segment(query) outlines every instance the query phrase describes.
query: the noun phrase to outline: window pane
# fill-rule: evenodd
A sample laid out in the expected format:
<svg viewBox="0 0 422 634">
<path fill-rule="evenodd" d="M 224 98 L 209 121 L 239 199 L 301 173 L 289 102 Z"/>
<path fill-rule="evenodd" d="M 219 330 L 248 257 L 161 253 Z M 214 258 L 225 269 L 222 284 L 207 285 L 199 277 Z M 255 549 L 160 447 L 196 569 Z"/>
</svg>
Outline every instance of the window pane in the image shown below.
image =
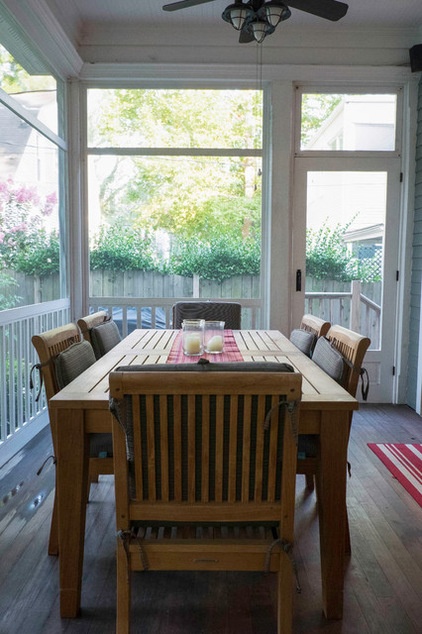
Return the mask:
<svg viewBox="0 0 422 634">
<path fill-rule="evenodd" d="M 105 287 L 110 281 L 109 271 L 139 270 L 185 276 L 192 281 L 193 269 L 204 279 L 225 279 L 236 275 L 259 274 L 260 258 L 261 210 L 261 159 L 248 157 L 142 157 L 90 156 L 89 164 L 91 259 L 91 295 L 123 296 L 128 290 L 120 285 Z M 142 289 L 143 297 L 171 296 L 164 288 Z M 99 279 L 100 269 L 104 270 L 107 283 Z"/>
<path fill-rule="evenodd" d="M 58 130 L 57 101 L 57 85 L 56 81 L 52 76 L 48 75 L 43 72 L 38 75 L 34 73 L 29 74 L 12 56 L 4 47 L 0 45 L 0 87 L 7 93 L 13 97 L 20 106 L 24 108 L 56 134 Z"/>
<path fill-rule="evenodd" d="M 371 339 L 371 349 L 380 349 L 381 314 L 383 279 L 385 232 L 387 197 L 387 172 L 313 171 L 308 173 L 307 189 L 306 301 L 305 311 L 327 319 L 334 323 L 354 329 Z"/>
<path fill-rule="evenodd" d="M 262 145 L 262 91 L 244 90 L 142 90 L 134 89 L 88 90 L 88 146 L 93 147 L 196 148 L 237 148 L 260 149 Z"/>
<path fill-rule="evenodd" d="M 2 123 L 0 166 L 0 310 L 60 298 L 59 267 L 58 166 L 58 148 L 7 108 L 0 104 L 0 119 Z"/>
<path fill-rule="evenodd" d="M 313 94 L 302 94 L 301 109 L 301 150 L 326 151 L 395 151 L 395 128 L 397 99 L 395 94 L 333 94 L 323 93 Z"/>
</svg>

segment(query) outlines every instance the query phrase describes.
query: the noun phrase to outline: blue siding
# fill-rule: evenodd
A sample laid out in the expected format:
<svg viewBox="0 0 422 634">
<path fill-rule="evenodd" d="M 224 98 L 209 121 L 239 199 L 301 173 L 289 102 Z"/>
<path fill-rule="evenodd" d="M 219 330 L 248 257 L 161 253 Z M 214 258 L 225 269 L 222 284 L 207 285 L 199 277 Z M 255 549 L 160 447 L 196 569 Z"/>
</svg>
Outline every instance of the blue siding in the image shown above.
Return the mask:
<svg viewBox="0 0 422 634">
<path fill-rule="evenodd" d="M 422 156 L 422 79 L 419 84 L 418 111 L 418 125 L 416 159 L 415 216 L 413 242 L 412 265 L 411 293 L 410 304 L 411 308 L 410 313 L 409 336 L 408 381 L 407 402 L 412 408 L 416 408 L 417 384 L 419 337 L 419 325 L 421 317 L 421 294 L 422 272 Z"/>
</svg>

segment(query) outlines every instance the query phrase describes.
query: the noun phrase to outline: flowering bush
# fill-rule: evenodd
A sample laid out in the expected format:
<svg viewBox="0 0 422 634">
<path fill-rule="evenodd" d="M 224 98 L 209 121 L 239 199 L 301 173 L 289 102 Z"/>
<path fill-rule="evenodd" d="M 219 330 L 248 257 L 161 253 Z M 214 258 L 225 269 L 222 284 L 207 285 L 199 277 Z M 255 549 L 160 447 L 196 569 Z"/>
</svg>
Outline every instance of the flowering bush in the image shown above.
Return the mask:
<svg viewBox="0 0 422 634">
<path fill-rule="evenodd" d="M 48 229 L 47 219 L 51 216 L 57 205 L 57 199 L 56 192 L 41 198 L 35 187 L 30 187 L 20 184 L 15 184 L 11 178 L 6 181 L 0 181 L 0 263 L 2 267 L 33 274 L 43 275 L 59 270 L 59 245 L 57 231 Z"/>
</svg>

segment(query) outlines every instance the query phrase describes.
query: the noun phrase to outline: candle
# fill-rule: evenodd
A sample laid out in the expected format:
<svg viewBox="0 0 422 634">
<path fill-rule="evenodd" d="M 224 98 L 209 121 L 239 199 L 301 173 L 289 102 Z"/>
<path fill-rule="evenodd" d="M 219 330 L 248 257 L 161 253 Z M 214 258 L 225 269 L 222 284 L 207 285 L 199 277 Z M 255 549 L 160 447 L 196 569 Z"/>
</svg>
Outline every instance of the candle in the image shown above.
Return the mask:
<svg viewBox="0 0 422 634">
<path fill-rule="evenodd" d="M 190 354 L 194 355 L 195 354 L 200 354 L 201 350 L 201 338 L 199 333 L 197 334 L 189 334 L 185 336 L 184 341 L 184 352 L 189 355 Z"/>
<path fill-rule="evenodd" d="M 222 352 L 223 348 L 223 336 L 219 335 L 214 335 L 208 340 L 206 348 L 208 352 Z"/>
</svg>

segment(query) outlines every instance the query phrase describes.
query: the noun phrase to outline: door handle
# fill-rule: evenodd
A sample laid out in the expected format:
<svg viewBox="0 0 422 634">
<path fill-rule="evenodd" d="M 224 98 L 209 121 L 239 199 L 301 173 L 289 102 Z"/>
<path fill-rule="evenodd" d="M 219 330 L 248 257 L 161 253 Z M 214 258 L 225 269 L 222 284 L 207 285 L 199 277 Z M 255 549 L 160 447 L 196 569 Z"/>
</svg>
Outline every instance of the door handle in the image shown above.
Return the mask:
<svg viewBox="0 0 422 634">
<path fill-rule="evenodd" d="M 302 289 L 302 274 L 301 269 L 297 269 L 296 274 L 296 292 L 300 292 Z"/>
</svg>

